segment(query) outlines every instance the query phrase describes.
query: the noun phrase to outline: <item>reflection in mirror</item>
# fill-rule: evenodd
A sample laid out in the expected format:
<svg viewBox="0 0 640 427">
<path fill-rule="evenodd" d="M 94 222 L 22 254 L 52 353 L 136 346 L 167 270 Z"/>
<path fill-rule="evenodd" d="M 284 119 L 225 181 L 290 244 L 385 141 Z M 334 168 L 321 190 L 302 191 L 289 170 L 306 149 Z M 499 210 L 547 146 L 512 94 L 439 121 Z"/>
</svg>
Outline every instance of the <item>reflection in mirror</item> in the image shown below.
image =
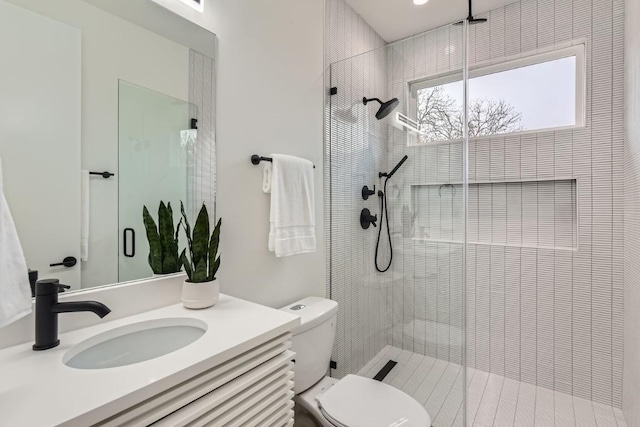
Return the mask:
<svg viewBox="0 0 640 427">
<path fill-rule="evenodd" d="M 148 262 L 148 246 L 142 220 L 142 208 L 145 204 L 156 218 L 160 200 L 171 203 L 177 213 L 182 199 L 190 216 L 205 202 L 215 217 L 214 60 L 215 35 L 149 1 L 93 0 L 0 0 L 0 48 L 3 65 L 0 69 L 0 157 L 2 161 L 3 189 L 14 218 L 29 269 L 36 271 L 38 278 L 57 278 L 74 290 L 149 277 L 153 274 Z"/>
<path fill-rule="evenodd" d="M 190 111 L 196 111 L 187 102 L 120 80 L 119 94 L 119 221 L 121 244 L 119 263 L 119 281 L 133 280 L 149 274 L 149 264 L 147 258 L 149 246 L 145 233 L 142 212 L 145 205 L 158 222 L 156 214 L 159 202 L 170 203 L 174 210 L 174 227 L 178 224 L 180 202 L 187 201 L 187 188 L 194 185 L 187 182 L 192 146 L 196 145 L 197 129 L 191 130 Z"/>
</svg>

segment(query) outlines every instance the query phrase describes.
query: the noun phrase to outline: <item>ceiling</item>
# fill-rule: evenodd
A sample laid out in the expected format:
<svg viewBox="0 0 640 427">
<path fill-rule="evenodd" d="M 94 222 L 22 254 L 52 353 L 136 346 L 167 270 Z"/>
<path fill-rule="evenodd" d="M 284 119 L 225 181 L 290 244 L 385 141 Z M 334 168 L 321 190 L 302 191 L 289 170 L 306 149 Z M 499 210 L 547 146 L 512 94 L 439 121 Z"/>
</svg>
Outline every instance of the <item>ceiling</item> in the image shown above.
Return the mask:
<svg viewBox="0 0 640 427">
<path fill-rule="evenodd" d="M 374 29 L 378 34 L 388 42 L 392 42 L 432 29 L 461 20 L 468 15 L 468 0 L 429 0 L 425 5 L 419 6 L 414 5 L 412 0 L 346 0 L 356 12 L 360 14 Z M 515 1 L 516 0 L 474 0 L 473 7 L 473 14 L 477 15 L 498 8 Z"/>
</svg>

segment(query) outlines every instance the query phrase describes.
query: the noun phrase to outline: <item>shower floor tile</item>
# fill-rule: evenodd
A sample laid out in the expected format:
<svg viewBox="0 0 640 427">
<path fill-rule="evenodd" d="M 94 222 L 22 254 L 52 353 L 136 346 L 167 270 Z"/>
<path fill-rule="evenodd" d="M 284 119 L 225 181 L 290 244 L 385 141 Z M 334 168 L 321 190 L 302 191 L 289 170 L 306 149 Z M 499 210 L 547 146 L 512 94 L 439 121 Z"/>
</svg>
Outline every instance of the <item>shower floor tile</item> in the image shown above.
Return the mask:
<svg viewBox="0 0 640 427">
<path fill-rule="evenodd" d="M 469 384 L 468 409 L 469 425 L 473 427 L 563 427 L 568 426 L 583 427 L 626 427 L 621 410 L 559 392 L 474 369 L 468 369 L 467 380 Z M 463 421 L 461 405 L 463 393 L 463 371 L 460 365 L 429 357 L 387 345 L 382 351 L 356 374 L 372 379 L 390 359 L 399 362 L 382 381 L 408 393 L 422 404 L 430 413 L 434 427 L 463 427 Z"/>
</svg>

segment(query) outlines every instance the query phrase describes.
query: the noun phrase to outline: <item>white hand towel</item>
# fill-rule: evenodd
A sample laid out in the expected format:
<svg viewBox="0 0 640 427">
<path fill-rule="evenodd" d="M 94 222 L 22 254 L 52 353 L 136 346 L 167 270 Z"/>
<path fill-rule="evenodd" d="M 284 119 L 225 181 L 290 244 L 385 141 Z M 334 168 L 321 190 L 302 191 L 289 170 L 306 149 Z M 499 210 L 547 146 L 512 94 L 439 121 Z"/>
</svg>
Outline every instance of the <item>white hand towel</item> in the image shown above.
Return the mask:
<svg viewBox="0 0 640 427">
<path fill-rule="evenodd" d="M 89 171 L 83 170 L 81 172 L 81 232 L 80 251 L 81 261 L 86 262 L 88 261 L 89 247 L 89 220 L 90 198 L 90 178 Z"/>
<path fill-rule="evenodd" d="M 283 257 L 316 251 L 314 182 L 313 165 L 310 161 L 292 156 L 272 154 L 273 162 L 271 176 L 271 200 L 269 250 L 274 251 L 277 257 Z"/>
<path fill-rule="evenodd" d="M 2 168 L 0 162 L 0 328 L 6 326 L 31 313 L 32 309 L 32 301 L 27 266 L 16 228 L 3 192 L 2 179 Z"/>
</svg>

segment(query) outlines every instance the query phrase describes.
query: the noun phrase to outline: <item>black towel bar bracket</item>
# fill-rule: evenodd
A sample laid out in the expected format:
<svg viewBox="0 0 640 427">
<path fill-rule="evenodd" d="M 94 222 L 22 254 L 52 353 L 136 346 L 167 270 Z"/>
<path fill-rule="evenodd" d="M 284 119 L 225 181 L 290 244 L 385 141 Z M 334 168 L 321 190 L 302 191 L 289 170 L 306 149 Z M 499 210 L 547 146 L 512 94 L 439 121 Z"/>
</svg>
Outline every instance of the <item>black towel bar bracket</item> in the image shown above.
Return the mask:
<svg viewBox="0 0 640 427">
<path fill-rule="evenodd" d="M 89 175 L 99 175 L 106 179 L 107 179 L 116 175 L 107 171 L 103 172 L 89 172 Z"/>
<path fill-rule="evenodd" d="M 261 156 L 255 154 L 251 156 L 251 163 L 254 165 L 259 165 L 262 161 L 273 162 L 273 159 L 274 158 Z M 316 167 L 314 164 L 313 168 L 315 169 Z"/>
</svg>

